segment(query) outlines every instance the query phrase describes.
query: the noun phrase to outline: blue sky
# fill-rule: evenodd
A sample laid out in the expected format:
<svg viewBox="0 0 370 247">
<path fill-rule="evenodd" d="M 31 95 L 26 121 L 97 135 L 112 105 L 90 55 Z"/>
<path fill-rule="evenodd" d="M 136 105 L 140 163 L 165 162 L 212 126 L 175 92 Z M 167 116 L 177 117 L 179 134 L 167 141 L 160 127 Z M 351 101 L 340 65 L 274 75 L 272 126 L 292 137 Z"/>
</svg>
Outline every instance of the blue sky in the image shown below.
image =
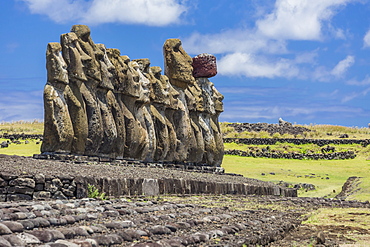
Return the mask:
<svg viewBox="0 0 370 247">
<path fill-rule="evenodd" d="M 104 43 L 107 47 L 120 49 L 122 55 L 128 55 L 131 59 L 149 58 L 153 66 L 163 66 L 162 46 L 167 38 L 180 38 L 186 51 L 192 56 L 202 53 L 211 53 L 217 57 L 218 75 L 210 79 L 224 96 L 225 112 L 220 115 L 220 121 L 239 122 L 260 122 L 277 123 L 279 117 L 291 122 L 301 124 L 328 124 L 365 127 L 370 121 L 370 0 L 215 0 L 211 1 L 198 0 L 2 0 L 0 34 L 0 121 L 9 121 L 43 119 L 42 91 L 46 81 L 45 54 L 47 42 L 58 42 L 60 34 L 68 32 L 73 24 L 89 24 L 94 43 Z"/>
</svg>

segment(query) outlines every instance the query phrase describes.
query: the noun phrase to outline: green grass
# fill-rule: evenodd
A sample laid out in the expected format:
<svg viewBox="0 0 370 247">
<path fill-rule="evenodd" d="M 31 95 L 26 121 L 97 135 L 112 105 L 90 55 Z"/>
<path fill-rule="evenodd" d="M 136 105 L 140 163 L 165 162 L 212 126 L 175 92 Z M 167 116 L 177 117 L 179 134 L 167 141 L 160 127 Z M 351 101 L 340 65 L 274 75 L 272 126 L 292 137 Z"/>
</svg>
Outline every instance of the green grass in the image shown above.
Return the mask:
<svg viewBox="0 0 370 247">
<path fill-rule="evenodd" d="M 308 183 L 316 185 L 316 190 L 310 191 L 299 190 L 299 196 L 312 197 L 333 197 L 340 192 L 343 185 L 348 177 L 355 176 L 363 177 L 359 192 L 348 199 L 367 200 L 370 198 L 370 161 L 357 159 L 349 160 L 296 160 L 278 159 L 256 158 L 244 157 L 225 155 L 222 166 L 226 172 L 241 174 L 247 177 L 278 183 L 279 181 L 283 181 L 294 184 L 301 183 Z M 276 173 L 272 176 L 270 173 Z"/>
<path fill-rule="evenodd" d="M 10 155 L 27 156 L 31 156 L 34 154 L 39 154 L 40 152 L 41 141 L 40 144 L 36 144 L 37 141 L 35 140 L 28 140 L 29 142 L 29 144 L 25 144 L 25 140 L 21 140 L 19 141 L 23 144 L 16 144 L 12 143 L 6 148 L 0 148 L 0 153 L 3 154 Z M 6 140 L 7 139 L 1 139 L 0 137 L 0 143 Z"/>
</svg>

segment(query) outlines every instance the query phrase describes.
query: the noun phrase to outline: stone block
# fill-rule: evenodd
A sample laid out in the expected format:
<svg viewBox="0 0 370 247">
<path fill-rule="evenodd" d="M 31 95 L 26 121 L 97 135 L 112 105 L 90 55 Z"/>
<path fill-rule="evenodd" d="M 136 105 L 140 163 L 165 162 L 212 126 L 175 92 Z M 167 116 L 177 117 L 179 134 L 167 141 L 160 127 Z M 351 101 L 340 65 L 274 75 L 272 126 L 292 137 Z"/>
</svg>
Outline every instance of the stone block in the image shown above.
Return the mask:
<svg viewBox="0 0 370 247">
<path fill-rule="evenodd" d="M 11 174 L 10 173 L 2 172 L 1 174 L 0 172 L 0 177 L 7 181 L 15 179 L 19 176 Z"/>
<path fill-rule="evenodd" d="M 0 202 L 5 202 L 7 198 L 7 195 L 5 194 L 0 194 Z"/>
<path fill-rule="evenodd" d="M 32 196 L 31 195 L 19 194 L 8 194 L 7 197 L 7 201 L 17 201 L 32 200 Z"/>
<path fill-rule="evenodd" d="M 8 182 L 2 178 L 0 176 L 0 187 L 7 186 L 8 184 Z"/>
<path fill-rule="evenodd" d="M 12 186 L 23 186 L 31 188 L 35 188 L 35 184 L 36 184 L 34 180 L 30 178 L 17 178 L 15 179 L 14 179 L 10 181 L 9 180 L 9 185 Z"/>
<path fill-rule="evenodd" d="M 148 196 L 154 196 L 159 194 L 159 187 L 158 180 L 156 179 L 146 179 L 146 177 L 143 181 L 142 186 L 142 191 L 143 195 Z"/>
<path fill-rule="evenodd" d="M 42 174 L 39 174 L 35 175 L 34 179 L 36 184 L 40 184 L 45 183 L 45 176 Z"/>
<path fill-rule="evenodd" d="M 44 200 L 49 199 L 51 198 L 51 193 L 47 191 L 37 191 L 39 192 L 35 192 L 33 195 L 33 198 L 37 200 L 46 199 Z"/>
<path fill-rule="evenodd" d="M 36 183 L 35 190 L 36 191 L 43 191 L 45 187 L 45 184 L 43 183 L 38 183 L 37 185 Z"/>
<path fill-rule="evenodd" d="M 27 187 L 23 186 L 15 186 L 13 187 L 9 187 L 8 192 L 10 194 L 21 194 L 32 195 L 34 193 L 34 189 L 32 188 Z"/>
<path fill-rule="evenodd" d="M 208 78 L 215 76 L 217 73 L 216 57 L 210 54 L 203 53 L 193 58 L 193 62 L 192 67 L 193 65 L 193 75 L 196 79 L 197 78 L 203 77 Z"/>
</svg>

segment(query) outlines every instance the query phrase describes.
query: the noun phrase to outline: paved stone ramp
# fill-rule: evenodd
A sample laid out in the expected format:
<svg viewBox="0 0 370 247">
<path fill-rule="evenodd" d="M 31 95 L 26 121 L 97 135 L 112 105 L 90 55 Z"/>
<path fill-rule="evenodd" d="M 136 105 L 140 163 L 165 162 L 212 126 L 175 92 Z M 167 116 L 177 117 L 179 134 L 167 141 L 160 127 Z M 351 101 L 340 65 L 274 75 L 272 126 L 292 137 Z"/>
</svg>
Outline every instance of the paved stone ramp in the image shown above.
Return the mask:
<svg viewBox="0 0 370 247">
<path fill-rule="evenodd" d="M 0 203 L 0 209 L 1 220 L 0 225 L 0 246 L 135 246 L 223 246 L 227 243 L 236 246 L 247 242 L 251 244 L 266 244 L 272 241 L 283 238 L 284 234 L 293 228 L 295 222 L 292 217 L 278 212 L 267 215 L 264 210 L 254 210 L 232 211 L 225 206 L 211 208 L 205 207 L 200 204 L 187 204 L 156 200 L 142 201 L 138 200 L 134 201 L 123 199 L 100 201 L 92 199 L 82 199 L 80 200 L 66 200 L 21 202 L 15 203 Z M 243 236 L 239 240 L 238 235 Z"/>
<path fill-rule="evenodd" d="M 165 197 L 161 198 L 139 197 L 123 198 L 108 200 L 97 200 L 89 198 L 70 200 L 37 201 L 19 202 L 5 202 L 0 204 L 0 246 L 50 246 L 57 247 L 80 246 L 225 246 L 265 246 L 281 240 L 292 230 L 299 226 L 303 216 L 312 210 L 324 207 L 354 207 L 369 208 L 369 202 L 356 202 L 318 198 L 289 198 L 269 196 L 247 196 L 183 195 L 176 197 Z"/>
</svg>

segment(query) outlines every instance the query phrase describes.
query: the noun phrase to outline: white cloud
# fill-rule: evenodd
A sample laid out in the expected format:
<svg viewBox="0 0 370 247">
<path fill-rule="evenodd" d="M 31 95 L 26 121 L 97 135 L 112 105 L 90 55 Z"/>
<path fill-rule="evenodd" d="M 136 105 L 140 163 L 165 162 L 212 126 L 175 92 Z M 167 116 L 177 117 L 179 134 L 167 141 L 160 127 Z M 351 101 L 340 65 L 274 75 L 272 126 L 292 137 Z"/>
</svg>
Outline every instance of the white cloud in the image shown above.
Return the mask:
<svg viewBox="0 0 370 247">
<path fill-rule="evenodd" d="M 185 5 L 179 0 L 94 0 L 90 1 L 80 0 L 60 0 L 56 1 L 52 0 L 20 0 L 25 2 L 33 13 L 46 15 L 54 21 L 59 23 L 79 21 L 88 24 L 117 23 L 126 23 L 141 24 L 153 26 L 164 26 L 173 23 L 179 22 L 181 16 L 187 9 Z"/>
<path fill-rule="evenodd" d="M 343 60 L 342 60 L 332 69 L 331 74 L 336 77 L 340 77 L 354 64 L 355 60 L 354 56 L 350 56 L 350 55 Z"/>
<path fill-rule="evenodd" d="M 269 37 L 275 39 L 309 40 L 320 40 L 322 35 L 323 21 L 329 20 L 333 15 L 336 8 L 349 2 L 351 0 L 321 0 L 317 1 L 313 0 L 277 0 L 275 4 L 275 10 L 263 19 L 257 21 L 257 26 L 260 32 Z"/>
<path fill-rule="evenodd" d="M 298 75 L 299 71 L 291 61 L 286 59 L 280 59 L 276 62 L 272 62 L 268 60 L 264 60 L 261 56 L 256 56 L 252 54 L 244 53 L 233 53 L 225 56 L 220 59 L 218 63 L 218 70 L 220 74 L 225 75 L 243 75 L 247 77 L 268 77 L 266 78 L 285 77 L 290 78 Z"/>
<path fill-rule="evenodd" d="M 204 34 L 194 33 L 188 38 L 183 41 L 184 49 L 193 54 L 197 54 L 205 52 L 221 55 L 218 64 L 220 74 L 227 75 L 239 75 L 249 77 L 259 77 L 274 78 L 278 77 L 291 78 L 309 78 L 318 79 L 321 81 L 327 81 L 335 77 L 341 77 L 354 62 L 354 57 L 349 56 L 338 64 L 333 70 L 329 70 L 324 67 L 317 67 L 318 49 L 297 54 L 293 54 L 288 48 L 290 44 L 288 40 L 323 40 L 323 34 L 330 35 L 335 38 L 346 39 L 344 31 L 331 25 L 330 20 L 336 12 L 338 8 L 356 0 L 276 0 L 274 9 L 266 15 L 258 15 L 254 28 L 244 29 L 236 29 L 223 31 L 215 34 Z"/>
<path fill-rule="evenodd" d="M 367 76 L 361 81 L 359 81 L 355 79 L 350 80 L 346 83 L 349 85 L 361 86 L 368 85 L 370 84 L 370 77 L 369 75 L 365 75 Z"/>
<path fill-rule="evenodd" d="M 370 47 L 370 30 L 368 30 L 363 39 L 364 41 L 364 47 Z"/>
<path fill-rule="evenodd" d="M 343 103 L 349 102 L 350 101 L 356 98 L 363 97 L 367 96 L 368 93 L 370 93 L 370 88 L 368 88 L 360 92 L 353 92 L 348 94 L 343 97 L 342 102 Z"/>
<path fill-rule="evenodd" d="M 70 1 L 72 0 L 60 0 L 56 1 L 52 0 L 20 0 L 27 4 L 31 12 L 35 14 L 47 15 L 51 19 L 56 22 L 61 23 L 69 21 L 77 21 L 84 13 L 84 12 L 88 7 L 88 3 L 82 0 Z"/>
<path fill-rule="evenodd" d="M 354 64 L 355 60 L 354 56 L 348 55 L 346 58 L 338 62 L 336 66 L 332 69 L 329 69 L 323 66 L 316 67 L 314 71 L 312 73 L 311 77 L 315 80 L 323 82 L 329 82 L 337 78 L 341 78 L 353 64 Z"/>
<path fill-rule="evenodd" d="M 287 52 L 286 47 L 286 43 L 283 41 L 270 40 L 263 37 L 258 34 L 253 30 L 239 29 L 229 30 L 216 34 L 207 34 L 203 35 L 198 33 L 193 33 L 190 37 L 183 39 L 183 45 L 187 52 L 194 54 L 197 54 L 205 52 L 209 53 L 218 54 L 236 52 L 255 53 L 260 52 L 272 54 L 282 54 Z"/>
</svg>

